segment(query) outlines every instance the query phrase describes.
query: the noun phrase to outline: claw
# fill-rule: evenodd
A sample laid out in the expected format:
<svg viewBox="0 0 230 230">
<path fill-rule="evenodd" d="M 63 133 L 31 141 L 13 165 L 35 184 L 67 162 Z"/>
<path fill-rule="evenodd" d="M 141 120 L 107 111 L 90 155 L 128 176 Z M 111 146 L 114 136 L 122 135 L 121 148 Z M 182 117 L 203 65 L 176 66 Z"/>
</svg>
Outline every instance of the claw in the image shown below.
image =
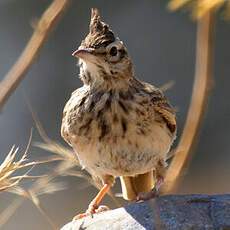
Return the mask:
<svg viewBox="0 0 230 230">
<path fill-rule="evenodd" d="M 72 219 L 74 220 L 72 221 L 81 219 L 87 216 L 89 215 L 86 213 L 82 213 L 77 215 Z"/>
<path fill-rule="evenodd" d="M 136 199 L 136 201 L 144 201 L 152 199 L 157 197 L 158 195 L 159 197 L 159 189 L 163 182 L 163 177 L 159 177 L 155 186 L 151 191 L 143 193 L 139 193 Z"/>
<path fill-rule="evenodd" d="M 73 219 L 74 220 L 82 219 L 83 218 L 89 216 L 93 217 L 93 214 L 101 212 L 109 209 L 108 207 L 104 206 L 99 206 L 99 202 L 100 203 L 102 199 L 109 190 L 111 186 L 110 184 L 104 184 L 104 185 L 97 195 L 92 201 L 89 205 L 87 211 L 84 213 L 76 215 Z"/>
<path fill-rule="evenodd" d="M 100 205 L 98 208 L 98 209 L 95 210 L 95 213 L 99 213 L 104 212 L 110 210 L 110 208 L 109 207 L 104 205 Z"/>
<path fill-rule="evenodd" d="M 74 217 L 73 220 L 77 220 L 82 219 L 88 216 L 91 216 L 93 219 L 93 215 L 96 214 L 110 210 L 109 207 L 105 206 L 106 205 L 102 205 L 98 207 L 99 208 L 89 210 L 89 209 L 84 213 L 79 214 Z"/>
<path fill-rule="evenodd" d="M 136 201 L 146 201 L 154 198 L 158 196 L 158 191 L 155 189 L 153 189 L 149 192 L 143 193 L 139 193 L 136 199 Z"/>
</svg>

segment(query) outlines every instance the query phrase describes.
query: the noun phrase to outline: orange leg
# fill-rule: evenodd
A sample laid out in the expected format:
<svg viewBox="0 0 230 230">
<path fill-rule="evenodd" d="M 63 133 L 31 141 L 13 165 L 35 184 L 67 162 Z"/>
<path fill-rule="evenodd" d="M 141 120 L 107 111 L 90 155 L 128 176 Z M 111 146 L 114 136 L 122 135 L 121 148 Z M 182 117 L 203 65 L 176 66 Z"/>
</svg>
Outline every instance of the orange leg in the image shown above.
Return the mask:
<svg viewBox="0 0 230 230">
<path fill-rule="evenodd" d="M 108 191 L 110 190 L 111 186 L 111 185 L 106 183 L 98 193 L 95 198 L 91 201 L 87 210 L 85 213 L 79 214 L 73 218 L 76 219 L 80 219 L 93 214 L 97 212 L 96 211 L 98 208 L 100 203 Z"/>
</svg>

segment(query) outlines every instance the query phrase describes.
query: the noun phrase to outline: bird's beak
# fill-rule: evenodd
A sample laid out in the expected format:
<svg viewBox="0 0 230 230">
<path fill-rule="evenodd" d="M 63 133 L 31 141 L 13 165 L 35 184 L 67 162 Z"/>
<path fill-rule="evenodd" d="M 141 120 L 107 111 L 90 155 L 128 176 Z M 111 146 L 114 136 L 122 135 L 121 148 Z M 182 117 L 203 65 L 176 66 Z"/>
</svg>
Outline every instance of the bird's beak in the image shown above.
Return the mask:
<svg viewBox="0 0 230 230">
<path fill-rule="evenodd" d="M 85 59 L 89 58 L 89 56 L 93 55 L 94 49 L 90 48 L 80 48 L 78 49 L 72 53 L 72 56 L 80 58 Z"/>
</svg>

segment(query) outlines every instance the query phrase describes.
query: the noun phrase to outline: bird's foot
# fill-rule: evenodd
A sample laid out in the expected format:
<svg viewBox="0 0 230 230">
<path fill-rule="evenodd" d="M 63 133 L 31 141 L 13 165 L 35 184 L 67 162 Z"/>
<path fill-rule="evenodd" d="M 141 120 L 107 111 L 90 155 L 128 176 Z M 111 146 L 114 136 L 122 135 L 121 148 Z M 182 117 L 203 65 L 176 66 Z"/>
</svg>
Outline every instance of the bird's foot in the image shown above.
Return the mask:
<svg viewBox="0 0 230 230">
<path fill-rule="evenodd" d="M 158 189 L 157 191 L 154 187 L 151 191 L 147 192 L 143 192 L 139 193 L 136 199 L 136 201 L 146 201 L 157 197 L 158 195 L 159 197 Z"/>
<path fill-rule="evenodd" d="M 154 188 L 150 191 L 149 192 L 145 192 L 139 193 L 136 199 L 138 201 L 144 201 L 149 200 L 155 198 L 159 196 L 159 191 L 160 187 L 162 184 L 164 180 L 164 178 L 163 177 L 159 177 Z"/>
<path fill-rule="evenodd" d="M 93 217 L 93 214 L 102 212 L 108 210 L 109 208 L 105 206 L 99 206 L 100 203 L 102 199 L 106 194 L 109 190 L 111 186 L 109 183 L 105 183 L 104 185 L 93 200 L 91 202 L 88 207 L 87 211 L 85 213 L 79 214 L 72 219 L 74 220 L 81 219 L 85 217 L 89 216 Z"/>
<path fill-rule="evenodd" d="M 75 216 L 73 219 L 74 220 L 82 219 L 83 218 L 89 216 L 93 217 L 93 214 L 95 214 L 97 209 L 98 209 L 98 206 L 95 204 L 90 203 L 88 207 L 88 208 L 85 213 L 81 213 Z"/>
<path fill-rule="evenodd" d="M 110 208 L 104 205 L 97 206 L 95 205 L 89 205 L 89 207 L 85 213 L 81 213 L 77 215 L 72 219 L 74 220 L 78 220 L 86 217 L 89 216 L 93 217 L 93 214 L 95 214 L 110 210 Z"/>
</svg>

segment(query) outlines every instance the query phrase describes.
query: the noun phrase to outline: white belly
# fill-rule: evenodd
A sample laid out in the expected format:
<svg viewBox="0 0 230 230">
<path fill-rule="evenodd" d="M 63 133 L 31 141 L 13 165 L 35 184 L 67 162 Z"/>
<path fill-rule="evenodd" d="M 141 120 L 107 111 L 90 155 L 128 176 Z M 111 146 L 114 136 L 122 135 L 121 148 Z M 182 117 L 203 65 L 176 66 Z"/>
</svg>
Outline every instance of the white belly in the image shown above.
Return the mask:
<svg viewBox="0 0 230 230">
<path fill-rule="evenodd" d="M 77 153 L 79 159 L 82 166 L 86 168 L 89 172 L 98 176 L 104 175 L 123 176 L 133 176 L 138 174 L 142 174 L 154 169 L 157 163 L 161 159 L 165 159 L 173 140 L 165 126 L 159 126 L 157 122 L 155 125 L 152 125 L 152 130 L 151 135 L 146 136 L 142 135 L 138 135 L 130 129 L 129 130 L 124 138 L 120 136 L 116 137 L 116 141 L 114 141 L 114 136 L 111 136 L 102 142 L 98 142 L 98 140 L 91 140 L 89 143 L 88 140 L 81 137 L 78 137 L 75 143 L 74 148 Z"/>
<path fill-rule="evenodd" d="M 132 176 L 145 173 L 155 168 L 159 160 L 164 160 L 175 137 L 175 131 L 173 134 L 169 129 L 165 120 L 155 110 L 152 101 L 158 94 L 152 96 L 140 90 L 140 92 L 130 91 L 131 97 L 124 98 L 119 92 L 112 93 L 99 91 L 91 93 L 83 87 L 73 94 L 64 111 L 62 127 L 62 134 L 67 142 L 70 143 L 77 154 L 81 164 L 84 167 L 92 174 L 98 176 L 110 175 L 115 176 Z"/>
</svg>

